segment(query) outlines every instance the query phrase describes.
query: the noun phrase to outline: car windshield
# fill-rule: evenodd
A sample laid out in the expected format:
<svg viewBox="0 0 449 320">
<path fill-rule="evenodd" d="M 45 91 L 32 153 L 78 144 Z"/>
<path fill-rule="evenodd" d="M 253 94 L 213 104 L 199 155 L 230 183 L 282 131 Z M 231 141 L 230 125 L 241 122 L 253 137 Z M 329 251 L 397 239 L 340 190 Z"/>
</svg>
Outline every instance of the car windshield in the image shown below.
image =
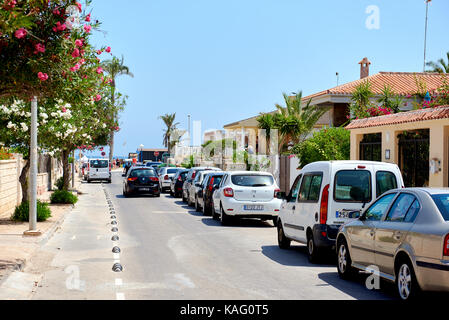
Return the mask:
<svg viewBox="0 0 449 320">
<path fill-rule="evenodd" d="M 432 197 L 437 206 L 445 221 L 449 221 L 449 194 L 441 194 L 439 195 L 433 195 Z"/>
<path fill-rule="evenodd" d="M 336 201 L 361 202 L 371 202 L 371 175 L 369 171 L 363 170 L 344 170 L 337 172 L 335 180 L 335 194 L 334 196 Z"/>
<path fill-rule="evenodd" d="M 155 177 L 155 173 L 154 170 L 148 169 L 136 169 L 131 172 L 130 177 L 134 178 L 145 177 Z"/>
<path fill-rule="evenodd" d="M 231 178 L 232 183 L 235 185 L 240 186 L 259 187 L 272 186 L 274 182 L 274 180 L 272 176 L 266 175 L 233 175 Z"/>
<path fill-rule="evenodd" d="M 103 168 L 108 168 L 108 160 L 93 160 L 91 161 L 90 162 L 90 167 L 93 168 L 98 168 L 96 169 Z"/>
</svg>

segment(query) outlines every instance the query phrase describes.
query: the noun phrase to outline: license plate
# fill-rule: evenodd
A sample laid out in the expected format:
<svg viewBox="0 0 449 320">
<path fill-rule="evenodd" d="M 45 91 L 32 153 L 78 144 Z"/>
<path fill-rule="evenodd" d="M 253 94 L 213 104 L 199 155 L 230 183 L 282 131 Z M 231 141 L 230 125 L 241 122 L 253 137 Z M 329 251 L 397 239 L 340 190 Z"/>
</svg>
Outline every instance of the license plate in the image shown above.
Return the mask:
<svg viewBox="0 0 449 320">
<path fill-rule="evenodd" d="M 262 205 L 244 205 L 244 210 L 249 211 L 262 211 L 264 210 L 264 206 Z"/>
<path fill-rule="evenodd" d="M 141 188 L 138 190 L 143 191 L 150 191 L 150 188 Z"/>
</svg>

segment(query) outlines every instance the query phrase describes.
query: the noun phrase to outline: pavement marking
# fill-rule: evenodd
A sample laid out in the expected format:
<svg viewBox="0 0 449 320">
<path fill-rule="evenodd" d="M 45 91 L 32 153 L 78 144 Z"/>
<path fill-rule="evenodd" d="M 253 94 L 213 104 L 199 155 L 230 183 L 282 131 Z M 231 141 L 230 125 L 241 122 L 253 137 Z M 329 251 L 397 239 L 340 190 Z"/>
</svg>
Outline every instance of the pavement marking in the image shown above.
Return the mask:
<svg viewBox="0 0 449 320">
<path fill-rule="evenodd" d="M 118 253 L 114 253 L 113 256 L 114 256 L 114 260 L 119 260 L 120 258 L 120 254 Z"/>
<path fill-rule="evenodd" d="M 97 240 L 100 240 L 102 236 L 101 235 L 97 235 Z"/>
<path fill-rule="evenodd" d="M 123 284 L 123 280 L 119 278 L 115 279 L 115 285 L 118 286 L 122 286 Z"/>
<path fill-rule="evenodd" d="M 125 296 L 124 293 L 116 293 L 116 299 L 119 300 L 125 300 Z"/>
<path fill-rule="evenodd" d="M 76 239 L 76 235 L 74 235 L 71 239 L 71 240 L 75 240 Z"/>
<path fill-rule="evenodd" d="M 114 259 L 114 265 L 116 263 L 120 263 L 120 260 L 118 259 Z"/>
</svg>

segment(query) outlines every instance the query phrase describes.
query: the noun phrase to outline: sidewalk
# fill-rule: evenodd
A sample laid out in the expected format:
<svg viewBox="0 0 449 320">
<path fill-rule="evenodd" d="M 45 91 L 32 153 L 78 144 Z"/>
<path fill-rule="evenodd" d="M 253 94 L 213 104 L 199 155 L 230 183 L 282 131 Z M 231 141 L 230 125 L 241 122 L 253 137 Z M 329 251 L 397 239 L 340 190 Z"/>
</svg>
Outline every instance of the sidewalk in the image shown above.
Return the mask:
<svg viewBox="0 0 449 320">
<path fill-rule="evenodd" d="M 74 205 L 49 205 L 52 216 L 46 222 L 37 222 L 37 229 L 43 233 L 38 237 L 26 237 L 22 234 L 29 229 L 29 222 L 15 222 L 5 218 L 0 219 L 0 286 L 7 278 L 11 272 L 23 270 L 26 263 L 34 253 L 38 249 L 48 241 L 63 222 L 66 216 L 72 209 Z M 52 192 L 48 191 L 37 198 L 42 201 L 49 203 Z M 80 190 L 81 184 L 81 180 L 76 176 L 75 185 L 75 189 Z"/>
</svg>

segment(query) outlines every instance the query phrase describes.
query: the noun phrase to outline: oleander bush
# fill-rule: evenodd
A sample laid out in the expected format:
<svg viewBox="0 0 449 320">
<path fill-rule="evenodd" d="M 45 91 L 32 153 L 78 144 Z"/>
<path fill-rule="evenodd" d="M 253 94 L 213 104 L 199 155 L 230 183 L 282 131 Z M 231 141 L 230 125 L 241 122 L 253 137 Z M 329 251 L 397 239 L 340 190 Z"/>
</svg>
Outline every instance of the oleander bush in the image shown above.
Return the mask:
<svg viewBox="0 0 449 320">
<path fill-rule="evenodd" d="M 28 201 L 24 201 L 21 205 L 17 206 L 13 215 L 11 218 L 14 221 L 19 221 L 24 222 L 29 221 L 29 203 Z M 37 221 L 40 222 L 45 221 L 49 218 L 51 217 L 51 211 L 47 203 L 41 202 L 42 201 L 37 201 Z"/>
</svg>

